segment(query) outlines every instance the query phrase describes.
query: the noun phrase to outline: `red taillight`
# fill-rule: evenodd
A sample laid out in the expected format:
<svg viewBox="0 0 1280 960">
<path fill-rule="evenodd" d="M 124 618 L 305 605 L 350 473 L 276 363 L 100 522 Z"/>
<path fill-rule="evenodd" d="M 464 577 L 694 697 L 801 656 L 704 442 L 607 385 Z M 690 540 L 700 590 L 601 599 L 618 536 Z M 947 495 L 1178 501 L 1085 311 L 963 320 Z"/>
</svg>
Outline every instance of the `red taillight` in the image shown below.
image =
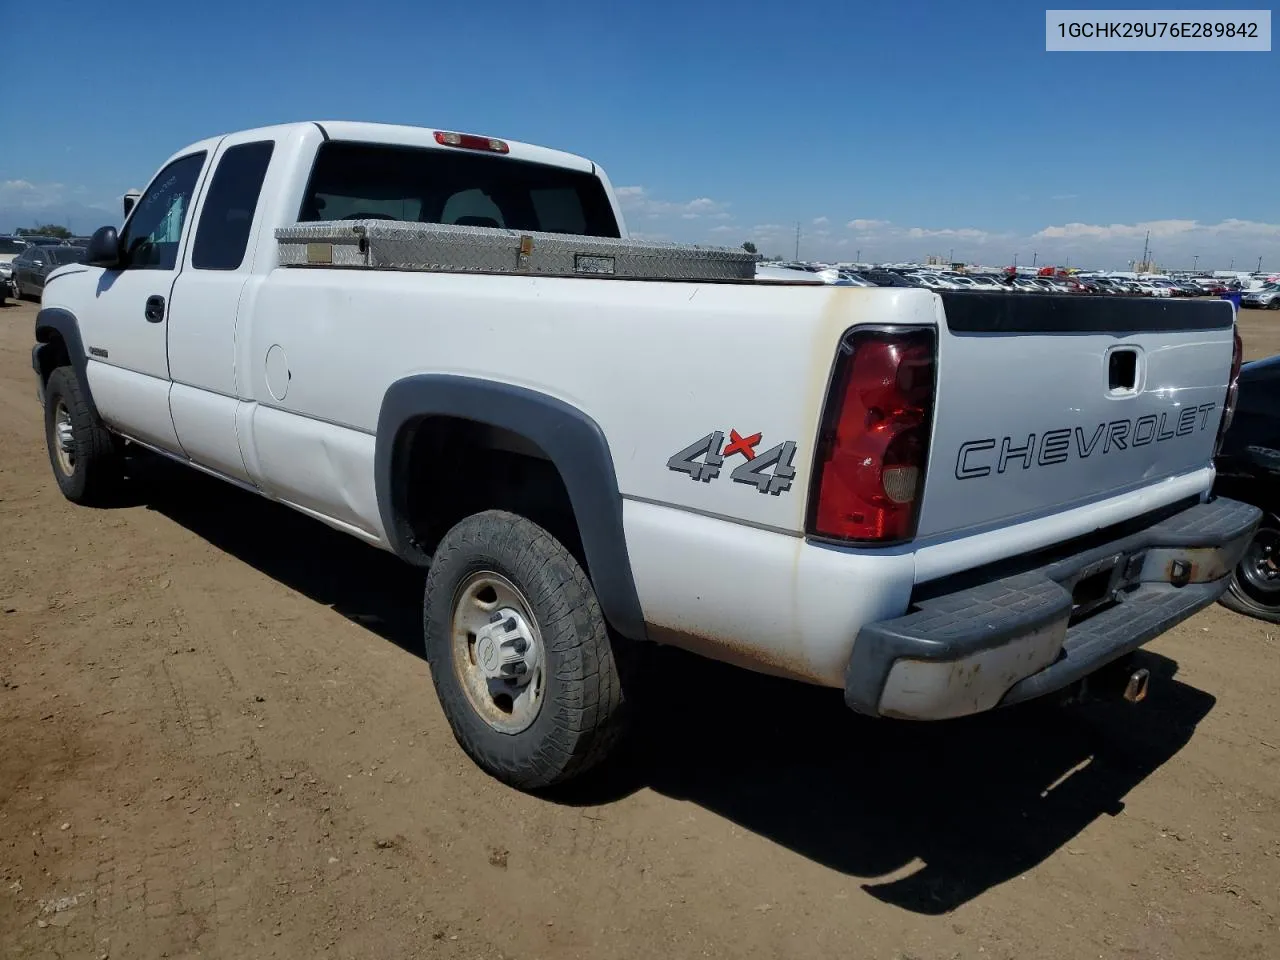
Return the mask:
<svg viewBox="0 0 1280 960">
<path fill-rule="evenodd" d="M 925 471 L 934 395 L 935 331 L 931 328 L 856 328 L 846 333 L 841 343 L 825 407 L 810 496 L 807 532 L 813 536 L 844 541 L 882 544 L 905 540 L 914 535 Z"/>
<path fill-rule="evenodd" d="M 1242 363 L 1242 341 L 1238 331 L 1238 326 L 1233 325 L 1233 352 L 1232 363 L 1224 405 L 1223 413 L 1220 423 L 1214 451 L 1215 456 L 1220 452 L 1227 432 L 1233 419 L 1238 398 L 1238 384 Z"/>
<path fill-rule="evenodd" d="M 503 154 L 509 153 L 509 147 L 504 141 L 497 139 L 475 135 L 441 131 L 434 131 L 434 140 L 441 145 L 493 152 Z"/>
</svg>

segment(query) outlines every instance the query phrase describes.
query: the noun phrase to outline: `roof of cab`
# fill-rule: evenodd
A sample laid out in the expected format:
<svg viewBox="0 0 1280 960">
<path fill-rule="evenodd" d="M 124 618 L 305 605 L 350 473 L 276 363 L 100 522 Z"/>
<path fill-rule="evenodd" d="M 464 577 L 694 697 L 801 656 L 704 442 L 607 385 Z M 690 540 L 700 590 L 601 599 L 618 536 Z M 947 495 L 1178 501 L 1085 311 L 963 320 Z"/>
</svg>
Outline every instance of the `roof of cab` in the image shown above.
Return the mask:
<svg viewBox="0 0 1280 960">
<path fill-rule="evenodd" d="M 454 150 L 458 148 L 439 145 L 434 138 L 435 132 L 444 128 L 342 120 L 326 121 L 304 121 L 285 126 L 318 126 L 330 140 L 370 142 L 393 145 L 445 150 Z M 531 144 L 500 138 L 508 145 L 511 158 L 590 173 L 597 173 L 595 165 L 588 159 L 569 153 Z M 476 133 L 470 130 L 457 130 L 451 132 Z M 281 128 L 277 127 L 267 128 L 277 133 Z"/>
</svg>

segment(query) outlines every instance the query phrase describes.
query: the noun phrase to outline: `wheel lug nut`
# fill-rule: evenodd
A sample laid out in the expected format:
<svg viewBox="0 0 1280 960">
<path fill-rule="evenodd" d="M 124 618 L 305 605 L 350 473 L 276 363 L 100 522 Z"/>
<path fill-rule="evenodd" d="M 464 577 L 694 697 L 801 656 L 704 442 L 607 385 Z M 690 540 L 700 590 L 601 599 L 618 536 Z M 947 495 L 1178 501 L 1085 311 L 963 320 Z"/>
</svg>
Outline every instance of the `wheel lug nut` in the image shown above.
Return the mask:
<svg viewBox="0 0 1280 960">
<path fill-rule="evenodd" d="M 504 630 L 509 632 L 516 629 L 516 621 L 514 617 L 509 617 L 503 625 Z"/>
<path fill-rule="evenodd" d="M 491 615 L 489 623 L 496 623 L 502 620 L 503 616 L 502 612 L 496 612 Z"/>
<path fill-rule="evenodd" d="M 521 637 L 514 642 L 513 646 L 516 652 L 520 654 L 524 654 L 528 648 L 528 644 L 526 640 Z"/>
</svg>

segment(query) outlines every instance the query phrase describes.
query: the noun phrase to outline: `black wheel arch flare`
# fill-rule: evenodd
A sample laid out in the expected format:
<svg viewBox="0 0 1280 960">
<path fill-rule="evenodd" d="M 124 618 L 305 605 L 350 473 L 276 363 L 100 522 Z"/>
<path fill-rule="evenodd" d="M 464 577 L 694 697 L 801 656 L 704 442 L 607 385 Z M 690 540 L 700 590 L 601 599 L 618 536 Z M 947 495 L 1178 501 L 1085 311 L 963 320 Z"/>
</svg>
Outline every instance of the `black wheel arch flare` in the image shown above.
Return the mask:
<svg viewBox="0 0 1280 960">
<path fill-rule="evenodd" d="M 96 416 L 97 411 L 87 374 L 87 359 L 76 316 L 66 309 L 53 307 L 40 309 L 35 320 L 35 345 L 32 352 L 32 363 L 36 374 L 40 377 L 42 398 L 45 378 L 45 371 L 41 356 L 51 348 L 55 340 L 61 340 L 90 408 Z"/>
<path fill-rule="evenodd" d="M 629 639 L 645 639 L 644 620 L 630 564 L 623 527 L 622 500 L 608 442 L 598 424 L 583 411 L 549 395 L 515 385 L 459 375 L 423 374 L 407 377 L 392 384 L 385 393 L 378 418 L 375 452 L 375 484 L 379 511 L 390 546 L 401 558 L 424 567 L 431 560 L 409 530 L 405 505 L 407 461 L 402 447 L 415 421 L 431 416 L 454 417 L 508 430 L 537 445 L 547 455 L 563 479 L 576 520 L 595 592 L 610 626 Z"/>
</svg>

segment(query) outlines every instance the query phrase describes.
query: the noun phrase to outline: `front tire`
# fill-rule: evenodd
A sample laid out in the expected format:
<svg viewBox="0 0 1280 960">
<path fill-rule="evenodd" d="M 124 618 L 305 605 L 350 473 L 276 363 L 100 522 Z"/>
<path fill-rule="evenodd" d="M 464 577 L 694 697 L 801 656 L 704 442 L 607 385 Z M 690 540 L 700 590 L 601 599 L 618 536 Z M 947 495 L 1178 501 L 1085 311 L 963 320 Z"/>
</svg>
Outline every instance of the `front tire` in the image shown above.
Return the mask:
<svg viewBox="0 0 1280 960">
<path fill-rule="evenodd" d="M 458 744 L 486 773 L 518 789 L 533 790 L 565 782 L 595 766 L 609 754 L 625 729 L 626 713 L 618 667 L 606 623 L 588 576 L 571 553 L 544 528 L 516 514 L 491 509 L 463 519 L 440 540 L 423 591 L 426 651 L 438 697 Z"/>
<path fill-rule="evenodd" d="M 58 486 L 65 497 L 73 503 L 91 505 L 107 502 L 118 492 L 123 473 L 123 463 L 115 439 L 102 424 L 89 404 L 77 375 L 71 366 L 61 366 L 52 371 L 45 388 L 45 432 L 50 461 Z"/>
<path fill-rule="evenodd" d="M 1223 605 L 1242 614 L 1273 623 L 1280 623 L 1280 518 L 1273 514 L 1267 513 L 1239 563 L 1231 573 L 1229 591 L 1220 599 Z"/>
</svg>

